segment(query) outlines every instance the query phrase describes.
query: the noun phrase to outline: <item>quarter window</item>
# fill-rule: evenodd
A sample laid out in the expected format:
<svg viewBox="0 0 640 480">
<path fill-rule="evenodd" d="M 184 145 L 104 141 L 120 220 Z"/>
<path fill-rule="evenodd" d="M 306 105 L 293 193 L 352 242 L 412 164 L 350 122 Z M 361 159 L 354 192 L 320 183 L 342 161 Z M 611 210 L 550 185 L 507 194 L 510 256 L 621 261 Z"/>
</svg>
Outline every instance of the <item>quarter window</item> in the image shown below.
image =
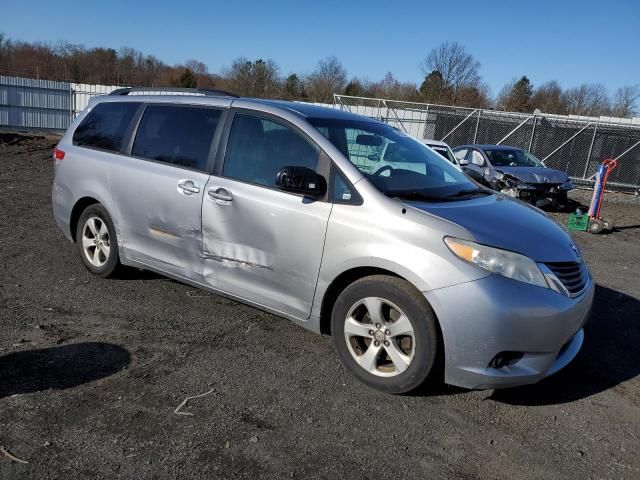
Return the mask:
<svg viewBox="0 0 640 480">
<path fill-rule="evenodd" d="M 132 150 L 132 155 L 150 159 L 174 165 L 201 170 L 207 170 L 209 155 L 214 135 L 222 112 L 218 109 L 197 107 L 154 105 L 149 105 L 145 110 L 138 129 Z"/>
<path fill-rule="evenodd" d="M 104 102 L 96 105 L 87 115 L 76 129 L 73 135 L 73 144 L 79 146 L 84 146 L 118 152 L 122 150 L 124 140 L 130 125 L 132 119 L 140 105 L 138 102 Z"/>
<path fill-rule="evenodd" d="M 319 153 L 305 138 L 287 126 L 268 119 L 246 114 L 235 114 L 227 146 L 223 170 L 223 176 L 266 186 L 274 187 L 277 173 L 283 166 L 298 166 L 317 170 Z"/>
<path fill-rule="evenodd" d="M 354 190 L 341 172 L 334 166 L 332 169 L 332 182 L 330 190 L 330 198 L 332 202 L 336 203 L 357 204 L 361 202 L 361 198 L 358 193 Z"/>
</svg>

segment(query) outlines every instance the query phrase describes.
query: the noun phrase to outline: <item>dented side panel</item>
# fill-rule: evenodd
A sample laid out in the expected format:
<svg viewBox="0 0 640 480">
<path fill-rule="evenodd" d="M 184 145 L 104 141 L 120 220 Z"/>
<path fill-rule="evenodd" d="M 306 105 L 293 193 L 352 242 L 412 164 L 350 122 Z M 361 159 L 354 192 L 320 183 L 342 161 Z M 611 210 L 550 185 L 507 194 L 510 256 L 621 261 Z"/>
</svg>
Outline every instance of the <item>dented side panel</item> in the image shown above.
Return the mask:
<svg viewBox="0 0 640 480">
<path fill-rule="evenodd" d="M 110 188 L 120 222 L 122 236 L 125 240 L 123 246 L 126 257 L 187 278 L 196 279 L 201 278 L 202 267 L 201 252 L 201 208 L 203 193 L 208 178 L 207 174 L 164 164 L 123 156 L 115 156 L 109 172 Z M 198 193 L 186 193 L 177 186 L 189 180 L 200 189 Z"/>
<path fill-rule="evenodd" d="M 203 236 L 204 282 L 218 289 L 301 319 L 309 317 L 322 256 L 327 223 L 331 210 L 331 204 L 268 188 L 219 177 L 211 177 L 206 190 L 215 190 L 223 188 L 233 196 L 232 201 L 215 200 L 205 193 L 202 211 Z"/>
</svg>

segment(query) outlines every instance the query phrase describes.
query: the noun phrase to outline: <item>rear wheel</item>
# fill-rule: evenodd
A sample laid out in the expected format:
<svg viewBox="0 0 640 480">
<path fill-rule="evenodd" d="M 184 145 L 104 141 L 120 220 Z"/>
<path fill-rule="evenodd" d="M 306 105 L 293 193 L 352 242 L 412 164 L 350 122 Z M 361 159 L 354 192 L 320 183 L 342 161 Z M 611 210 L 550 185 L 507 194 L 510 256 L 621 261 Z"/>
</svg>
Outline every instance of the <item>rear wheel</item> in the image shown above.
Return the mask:
<svg viewBox="0 0 640 480">
<path fill-rule="evenodd" d="M 79 219 L 76 234 L 76 242 L 80 256 L 86 268 L 92 273 L 105 278 L 114 274 L 120 267 L 118 247 L 116 235 L 112 220 L 104 207 L 98 203 L 89 206 L 84 210 Z"/>
<path fill-rule="evenodd" d="M 414 287 L 404 280 L 392 276 L 376 275 L 358 280 L 346 288 L 338 297 L 332 313 L 332 334 L 334 345 L 343 364 L 360 380 L 370 386 L 388 393 L 405 393 L 420 387 L 434 373 L 438 342 L 438 332 L 435 316 L 425 299 Z"/>
</svg>

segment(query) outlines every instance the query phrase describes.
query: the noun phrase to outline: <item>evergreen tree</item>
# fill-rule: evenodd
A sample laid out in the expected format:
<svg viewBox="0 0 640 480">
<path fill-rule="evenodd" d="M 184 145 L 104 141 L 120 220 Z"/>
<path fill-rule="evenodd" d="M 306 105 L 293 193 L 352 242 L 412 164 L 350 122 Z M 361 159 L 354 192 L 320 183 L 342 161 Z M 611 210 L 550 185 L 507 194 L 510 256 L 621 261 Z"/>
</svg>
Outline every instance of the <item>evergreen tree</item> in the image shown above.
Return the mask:
<svg viewBox="0 0 640 480">
<path fill-rule="evenodd" d="M 420 94 L 423 100 L 428 103 L 443 103 L 444 89 L 444 83 L 442 75 L 438 70 L 432 70 L 425 78 L 419 89 Z"/>
<path fill-rule="evenodd" d="M 197 82 L 195 75 L 191 69 L 186 68 L 181 75 L 178 82 L 177 86 L 187 88 L 196 88 Z"/>
<path fill-rule="evenodd" d="M 297 99 L 301 98 L 301 83 L 300 78 L 295 73 L 288 76 L 285 81 L 284 91 L 286 98 L 291 99 Z"/>
<path fill-rule="evenodd" d="M 505 85 L 500 94 L 497 101 L 499 109 L 506 111 L 529 113 L 532 111 L 532 104 L 533 88 L 530 81 L 526 76 L 522 76 L 519 80 Z"/>
</svg>

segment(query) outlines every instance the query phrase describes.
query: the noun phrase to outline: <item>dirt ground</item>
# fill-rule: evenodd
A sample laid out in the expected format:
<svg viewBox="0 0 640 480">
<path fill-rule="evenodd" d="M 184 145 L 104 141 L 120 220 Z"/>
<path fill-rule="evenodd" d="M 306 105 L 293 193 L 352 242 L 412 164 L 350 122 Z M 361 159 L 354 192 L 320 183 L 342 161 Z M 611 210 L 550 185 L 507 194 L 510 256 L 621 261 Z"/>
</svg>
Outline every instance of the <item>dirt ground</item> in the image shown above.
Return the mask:
<svg viewBox="0 0 640 480">
<path fill-rule="evenodd" d="M 51 215 L 50 194 L 53 138 L 29 138 L 0 133 L 0 446 L 26 464 L 12 460 L 0 450 L 0 479 L 347 478 L 519 478 L 640 478 L 640 203 L 636 196 L 605 204 L 604 211 L 617 222 L 617 231 L 607 235 L 574 234 L 598 285 L 594 308 L 583 350 L 567 369 L 535 386 L 500 391 L 468 391 L 445 387 L 415 396 L 389 396 L 364 387 L 341 367 L 328 336 L 317 336 L 288 321 L 149 273 L 132 271 L 123 279 L 104 280 L 91 276 L 82 265 L 74 249 L 57 228 Z M 194 399 L 181 409 L 193 415 L 176 415 L 173 410 L 187 397 L 210 391 L 209 395 Z M 589 194 L 577 193 L 573 197 L 588 203 Z"/>
</svg>

